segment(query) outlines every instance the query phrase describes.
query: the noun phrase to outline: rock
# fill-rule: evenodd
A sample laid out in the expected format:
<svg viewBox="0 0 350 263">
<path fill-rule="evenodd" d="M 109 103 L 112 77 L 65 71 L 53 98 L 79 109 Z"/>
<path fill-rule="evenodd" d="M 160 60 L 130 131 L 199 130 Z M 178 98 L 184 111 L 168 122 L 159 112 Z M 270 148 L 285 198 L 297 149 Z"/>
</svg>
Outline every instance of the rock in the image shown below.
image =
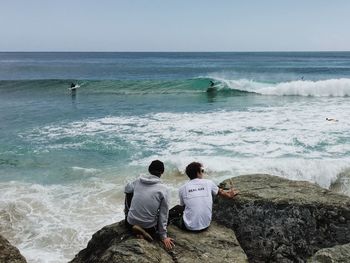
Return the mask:
<svg viewBox="0 0 350 263">
<path fill-rule="evenodd" d="M 350 242 L 350 198 L 322 188 L 308 182 L 298 181 L 292 181 L 274 176 L 258 174 L 240 176 L 225 181 L 220 185 L 225 188 L 235 187 L 240 190 L 240 194 L 233 200 L 219 198 L 214 202 L 213 216 L 218 222 L 234 230 L 240 244 L 246 253 L 250 262 L 304 262 L 320 249 Z"/>
<path fill-rule="evenodd" d="M 174 262 L 210 262 L 217 263 L 232 262 L 239 263 L 248 262 L 247 257 L 243 250 L 240 246 L 233 231 L 223 226 L 218 225 L 216 222 L 212 222 L 210 228 L 206 231 L 199 233 L 193 233 L 181 230 L 174 226 L 169 226 L 169 236 L 174 237 L 176 244 L 173 255 Z"/>
<path fill-rule="evenodd" d="M 10 244 L 5 238 L 0 235 L 0 263 L 24 263 L 26 262 L 25 258 L 21 255 L 18 249 Z"/>
<path fill-rule="evenodd" d="M 175 239 L 176 246 L 171 252 L 167 252 L 163 247 L 159 241 L 149 242 L 141 239 L 137 239 L 128 232 L 124 226 L 124 221 L 104 227 L 93 235 L 87 247 L 75 256 L 71 263 L 93 263 L 97 262 L 101 263 L 126 262 L 151 263 L 151 262 L 166 263 L 170 263 L 211 262 L 215 263 L 228 262 L 248 262 L 245 254 L 238 242 L 233 231 L 217 224 L 214 221 L 208 230 L 200 233 L 192 233 L 181 230 L 175 226 L 168 226 L 169 236 Z"/>
<path fill-rule="evenodd" d="M 344 245 L 340 245 L 329 248 L 322 249 L 316 252 L 316 253 L 313 257 L 308 260 L 308 263 L 346 263 L 350 262 L 350 244 L 346 244 Z"/>
</svg>

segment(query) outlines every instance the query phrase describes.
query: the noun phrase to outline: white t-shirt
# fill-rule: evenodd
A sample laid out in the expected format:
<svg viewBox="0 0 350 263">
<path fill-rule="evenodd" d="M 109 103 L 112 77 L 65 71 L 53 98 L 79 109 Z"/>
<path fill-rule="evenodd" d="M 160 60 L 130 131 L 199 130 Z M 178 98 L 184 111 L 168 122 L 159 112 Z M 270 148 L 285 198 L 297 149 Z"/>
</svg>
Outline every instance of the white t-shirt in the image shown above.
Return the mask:
<svg viewBox="0 0 350 263">
<path fill-rule="evenodd" d="M 180 205 L 185 205 L 185 211 L 184 209 L 183 219 L 186 227 L 190 230 L 201 230 L 208 227 L 211 224 L 212 214 L 213 196 L 217 195 L 219 188 L 211 180 L 205 179 L 201 179 L 197 178 L 192 180 L 191 180 L 182 186 L 179 190 Z"/>
</svg>

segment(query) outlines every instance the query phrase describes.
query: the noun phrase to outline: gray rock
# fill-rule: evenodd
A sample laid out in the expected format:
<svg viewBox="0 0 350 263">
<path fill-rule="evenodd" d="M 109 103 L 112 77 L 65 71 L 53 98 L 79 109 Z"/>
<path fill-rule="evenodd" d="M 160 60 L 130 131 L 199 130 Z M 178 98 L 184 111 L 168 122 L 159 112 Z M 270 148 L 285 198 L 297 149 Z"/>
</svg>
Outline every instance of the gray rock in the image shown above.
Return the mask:
<svg viewBox="0 0 350 263">
<path fill-rule="evenodd" d="M 329 248 L 322 249 L 316 252 L 316 253 L 313 257 L 308 260 L 308 263 L 349 263 L 350 261 L 350 244 L 346 244 L 344 245 L 340 245 Z"/>
<path fill-rule="evenodd" d="M 224 181 L 221 186 L 225 188 L 235 187 L 240 190 L 240 194 L 235 200 L 230 200 L 219 198 L 215 201 L 213 217 L 222 224 L 234 230 L 241 246 L 248 256 L 250 262 L 304 262 L 320 249 L 350 242 L 350 198 L 319 187 L 308 182 L 298 181 L 292 181 L 275 176 L 259 175 L 246 175 L 237 177 Z"/>
<path fill-rule="evenodd" d="M 0 235 L 0 263 L 26 263 L 26 262 L 25 258 L 21 255 L 18 249 L 10 244 L 5 238 Z"/>
<path fill-rule="evenodd" d="M 159 241 L 148 242 L 145 240 L 135 238 L 125 229 L 123 221 L 118 223 L 107 226 L 94 234 L 87 247 L 74 257 L 71 263 L 98 263 L 129 262 L 148 263 L 155 262 L 162 263 L 175 262 L 179 263 L 202 262 L 211 262 L 215 263 L 228 262 L 248 262 L 245 254 L 238 242 L 233 231 L 217 224 L 214 221 L 208 230 L 200 233 L 192 233 L 183 231 L 175 226 L 168 226 L 169 236 L 175 239 L 175 248 L 170 252 L 165 250 Z"/>
</svg>

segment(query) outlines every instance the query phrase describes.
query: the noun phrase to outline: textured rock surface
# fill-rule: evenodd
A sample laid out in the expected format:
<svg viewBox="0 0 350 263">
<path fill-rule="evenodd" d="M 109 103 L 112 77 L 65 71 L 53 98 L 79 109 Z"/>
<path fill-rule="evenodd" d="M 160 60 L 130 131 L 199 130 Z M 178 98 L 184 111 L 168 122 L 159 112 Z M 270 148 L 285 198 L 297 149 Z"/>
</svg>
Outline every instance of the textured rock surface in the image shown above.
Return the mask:
<svg viewBox="0 0 350 263">
<path fill-rule="evenodd" d="M 24 263 L 26 262 L 25 258 L 21 255 L 18 249 L 10 244 L 5 238 L 0 235 L 0 263 Z"/>
<path fill-rule="evenodd" d="M 343 195 L 337 194 L 307 182 L 292 181 L 269 175 L 245 175 L 223 181 L 222 186 L 228 188 L 234 186 L 240 190 L 240 195 L 234 200 L 217 199 L 214 205 L 214 218 L 224 225 L 234 230 L 239 241 L 248 256 L 250 262 L 304 262 L 320 249 L 350 242 L 350 198 Z"/>
<path fill-rule="evenodd" d="M 335 246 L 331 248 L 327 248 L 319 250 L 313 257 L 308 260 L 308 263 L 349 263 L 350 261 L 350 244 L 344 244 L 346 245 L 341 245 Z"/>
<path fill-rule="evenodd" d="M 158 241 L 150 243 L 145 240 L 135 239 L 125 228 L 122 222 L 105 227 L 93 235 L 86 249 L 83 250 L 70 262 L 75 263 L 87 263 L 98 262 L 102 263 L 125 262 L 136 262 L 140 263 L 157 262 L 161 263 L 174 262 L 182 263 L 197 262 L 234 262 L 238 263 L 243 262 L 248 262 L 245 254 L 239 244 L 232 230 L 226 228 L 213 223 L 207 231 L 200 233 L 191 233 L 183 231 L 174 226 L 169 226 L 169 235 L 175 239 L 176 246 L 171 252 L 167 252 Z"/>
</svg>

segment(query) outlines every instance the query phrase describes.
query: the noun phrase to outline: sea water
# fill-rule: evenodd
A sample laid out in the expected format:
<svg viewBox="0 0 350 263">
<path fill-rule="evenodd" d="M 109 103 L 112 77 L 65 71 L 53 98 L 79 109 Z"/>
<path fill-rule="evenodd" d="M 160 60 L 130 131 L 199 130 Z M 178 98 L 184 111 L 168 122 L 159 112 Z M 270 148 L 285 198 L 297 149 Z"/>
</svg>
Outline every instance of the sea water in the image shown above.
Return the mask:
<svg viewBox="0 0 350 263">
<path fill-rule="evenodd" d="M 218 183 L 226 178 L 251 173 L 267 173 L 297 180 L 306 180 L 328 188 L 338 173 L 350 167 L 350 53 L 345 52 L 277 53 L 0 53 L 0 233 L 17 246 L 29 262 L 67 262 L 86 245 L 92 234 L 104 226 L 123 219 L 123 186 L 141 173 L 147 173 L 148 164 L 156 158 L 164 161 L 166 168 L 163 178 L 171 190 L 173 204 L 177 204 L 177 188 L 187 180 L 183 170 L 189 162 L 200 161 L 206 169 L 207 177 Z M 74 95 L 68 89 L 73 81 L 81 86 Z M 214 90 L 207 92 L 210 81 L 214 81 Z M 328 117 L 339 121 L 326 121 Z"/>
</svg>

